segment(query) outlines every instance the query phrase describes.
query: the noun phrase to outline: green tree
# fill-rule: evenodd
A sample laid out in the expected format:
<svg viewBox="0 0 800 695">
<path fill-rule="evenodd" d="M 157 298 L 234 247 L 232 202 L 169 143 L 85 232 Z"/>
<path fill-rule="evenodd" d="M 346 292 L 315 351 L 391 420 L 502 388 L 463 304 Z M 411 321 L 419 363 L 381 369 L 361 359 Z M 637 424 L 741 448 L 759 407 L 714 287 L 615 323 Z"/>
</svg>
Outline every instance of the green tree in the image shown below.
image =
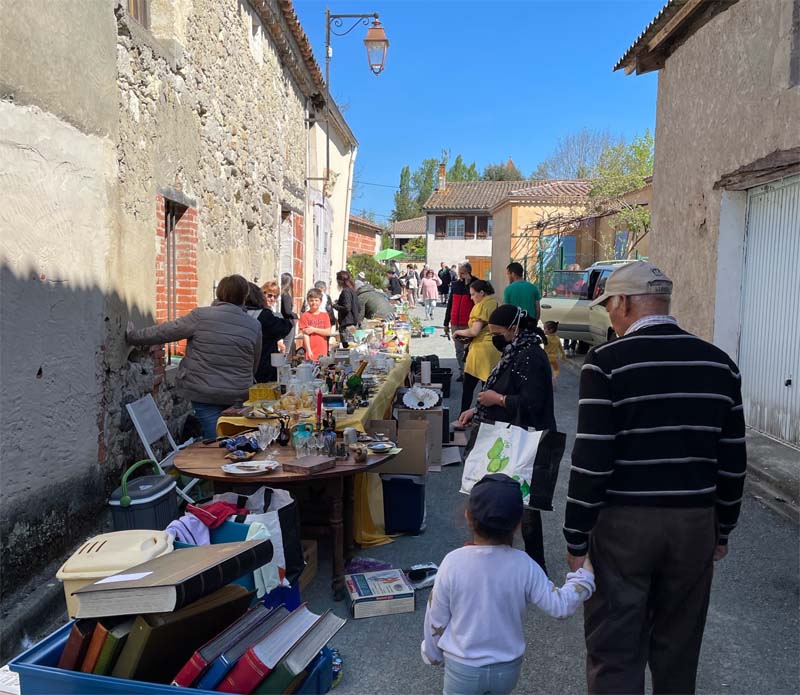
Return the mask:
<svg viewBox="0 0 800 695">
<path fill-rule="evenodd" d="M 426 255 L 426 236 L 420 236 L 411 239 L 403 245 L 402 250 L 408 255 L 414 257 L 420 257 L 424 259 Z"/>
<path fill-rule="evenodd" d="M 509 156 L 509 158 L 506 163 L 491 164 L 486 166 L 481 177 L 482 180 L 501 181 L 509 181 L 524 180 L 525 178 Z"/>
<path fill-rule="evenodd" d="M 373 285 L 376 289 L 382 289 L 386 281 L 386 266 L 369 254 L 353 254 L 347 260 L 347 269 L 351 276 L 355 278 L 359 272 L 365 272 L 366 281 Z"/>
<path fill-rule="evenodd" d="M 438 176 L 439 159 L 435 158 L 429 158 L 422 161 L 420 166 L 413 174 L 411 178 L 412 187 L 415 194 L 415 200 L 417 211 L 414 216 L 418 216 L 422 214 L 423 207 L 434 190 Z"/>
<path fill-rule="evenodd" d="M 393 221 L 398 221 L 412 218 L 420 215 L 421 211 L 416 202 L 416 197 L 412 187 L 412 178 L 409 166 L 404 166 L 400 175 L 400 182 L 398 188 L 394 194 L 394 199 L 395 205 L 391 216 Z"/>
<path fill-rule="evenodd" d="M 624 197 L 624 193 L 645 187 L 647 177 L 652 176 L 654 156 L 654 140 L 648 129 L 642 136 L 635 137 L 629 144 L 621 143 L 607 146 L 600 155 L 597 166 L 597 175 L 589 194 L 596 207 L 616 211 L 609 221 L 614 230 L 628 232 L 623 251 L 623 257 L 631 257 L 641 241 L 650 232 L 650 207 L 626 201 Z"/>
<path fill-rule="evenodd" d="M 468 166 L 464 163 L 462 156 L 459 154 L 447 172 L 447 182 L 456 182 L 477 181 L 481 179 L 474 161 Z"/>
</svg>

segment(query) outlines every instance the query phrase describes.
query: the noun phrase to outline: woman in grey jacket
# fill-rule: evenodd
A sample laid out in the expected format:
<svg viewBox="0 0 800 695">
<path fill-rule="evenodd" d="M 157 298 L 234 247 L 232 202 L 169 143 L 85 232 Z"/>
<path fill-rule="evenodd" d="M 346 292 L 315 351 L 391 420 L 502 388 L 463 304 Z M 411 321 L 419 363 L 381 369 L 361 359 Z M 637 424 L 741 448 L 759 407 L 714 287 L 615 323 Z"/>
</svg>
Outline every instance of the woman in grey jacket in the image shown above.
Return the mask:
<svg viewBox="0 0 800 695">
<path fill-rule="evenodd" d="M 177 320 L 141 329 L 134 329 L 132 323 L 128 322 L 127 342 L 134 345 L 152 345 L 187 339 L 186 352 L 178 367 L 177 382 L 179 394 L 191 401 L 196 415 L 202 426 L 204 438 L 216 438 L 216 423 L 221 412 L 235 403 L 247 399 L 260 358 L 262 337 L 260 323 L 246 313 L 244 305 L 249 292 L 249 282 L 239 274 L 224 277 L 219 283 L 216 292 L 217 300 L 210 306 L 197 308 Z"/>
</svg>

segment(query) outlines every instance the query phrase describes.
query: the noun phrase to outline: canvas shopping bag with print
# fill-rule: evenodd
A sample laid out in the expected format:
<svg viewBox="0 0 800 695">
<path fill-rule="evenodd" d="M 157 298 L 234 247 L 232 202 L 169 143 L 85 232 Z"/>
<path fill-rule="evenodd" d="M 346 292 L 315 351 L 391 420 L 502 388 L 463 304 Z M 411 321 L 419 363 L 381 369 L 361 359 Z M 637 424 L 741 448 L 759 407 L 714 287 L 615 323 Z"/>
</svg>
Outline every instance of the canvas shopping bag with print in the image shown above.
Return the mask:
<svg viewBox="0 0 800 695">
<path fill-rule="evenodd" d="M 543 431 L 530 431 L 520 427 L 501 422 L 492 423 L 481 422 L 473 447 L 465 462 L 460 493 L 470 494 L 474 484 L 488 474 L 503 473 L 520 483 L 524 504 L 528 504 L 530 499 L 530 488 L 536 454 Z"/>
</svg>

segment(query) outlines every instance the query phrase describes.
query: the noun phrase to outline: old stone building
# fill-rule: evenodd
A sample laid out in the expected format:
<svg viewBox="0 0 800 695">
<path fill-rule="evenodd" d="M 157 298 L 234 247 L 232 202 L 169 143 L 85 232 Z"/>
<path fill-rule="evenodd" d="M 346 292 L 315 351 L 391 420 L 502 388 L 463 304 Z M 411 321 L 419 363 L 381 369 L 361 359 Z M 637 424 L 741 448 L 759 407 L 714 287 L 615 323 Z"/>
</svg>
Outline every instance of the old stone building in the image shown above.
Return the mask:
<svg viewBox="0 0 800 695">
<path fill-rule="evenodd" d="M 324 107 L 323 78 L 289 0 L 150 0 L 125 1 L 89 0 L 79 3 L 52 3 L 44 13 L 38 3 L 6 3 L 0 21 L 0 292 L 2 487 L 2 599 L 33 571 L 61 555 L 94 527 L 109 491 L 118 484 L 121 470 L 143 453 L 123 406 L 151 391 L 172 430 L 179 433 L 188 405 L 173 394 L 174 368 L 164 350 L 132 350 L 123 339 L 128 319 L 140 326 L 175 317 L 213 300 L 216 281 L 235 271 L 261 283 L 275 276 L 286 258 L 301 287 L 306 278 L 307 226 L 310 126 Z M 334 105 L 344 154 L 333 162 L 331 176 L 345 182 L 351 177 L 356 142 Z M 344 196 L 336 214 L 343 217 L 338 245 L 343 249 L 350 196 Z"/>
</svg>

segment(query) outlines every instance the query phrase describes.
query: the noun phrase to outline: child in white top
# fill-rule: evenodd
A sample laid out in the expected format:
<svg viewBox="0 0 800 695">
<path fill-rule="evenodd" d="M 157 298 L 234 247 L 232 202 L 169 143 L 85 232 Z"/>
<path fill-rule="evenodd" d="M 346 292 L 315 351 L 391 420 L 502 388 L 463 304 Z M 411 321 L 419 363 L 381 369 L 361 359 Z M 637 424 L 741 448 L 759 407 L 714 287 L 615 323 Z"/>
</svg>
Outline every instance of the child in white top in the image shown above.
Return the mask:
<svg viewBox="0 0 800 695">
<path fill-rule="evenodd" d="M 594 577 L 588 562 L 576 572 L 568 574 L 566 585 L 556 588 L 542 570 L 525 552 L 512 548 L 513 535 L 521 523 L 523 504 L 519 484 L 506 475 L 492 473 L 473 486 L 466 515 L 474 534 L 474 544 L 450 552 L 441 563 L 428 603 L 424 628 L 425 638 L 421 646 L 423 661 L 433 665 L 445 664 L 444 694 L 465 695 L 472 693 L 510 693 L 517 683 L 525 647 L 523 626 L 527 605 L 532 603 L 554 617 L 563 618 L 573 614 L 595 589 Z"/>
</svg>

